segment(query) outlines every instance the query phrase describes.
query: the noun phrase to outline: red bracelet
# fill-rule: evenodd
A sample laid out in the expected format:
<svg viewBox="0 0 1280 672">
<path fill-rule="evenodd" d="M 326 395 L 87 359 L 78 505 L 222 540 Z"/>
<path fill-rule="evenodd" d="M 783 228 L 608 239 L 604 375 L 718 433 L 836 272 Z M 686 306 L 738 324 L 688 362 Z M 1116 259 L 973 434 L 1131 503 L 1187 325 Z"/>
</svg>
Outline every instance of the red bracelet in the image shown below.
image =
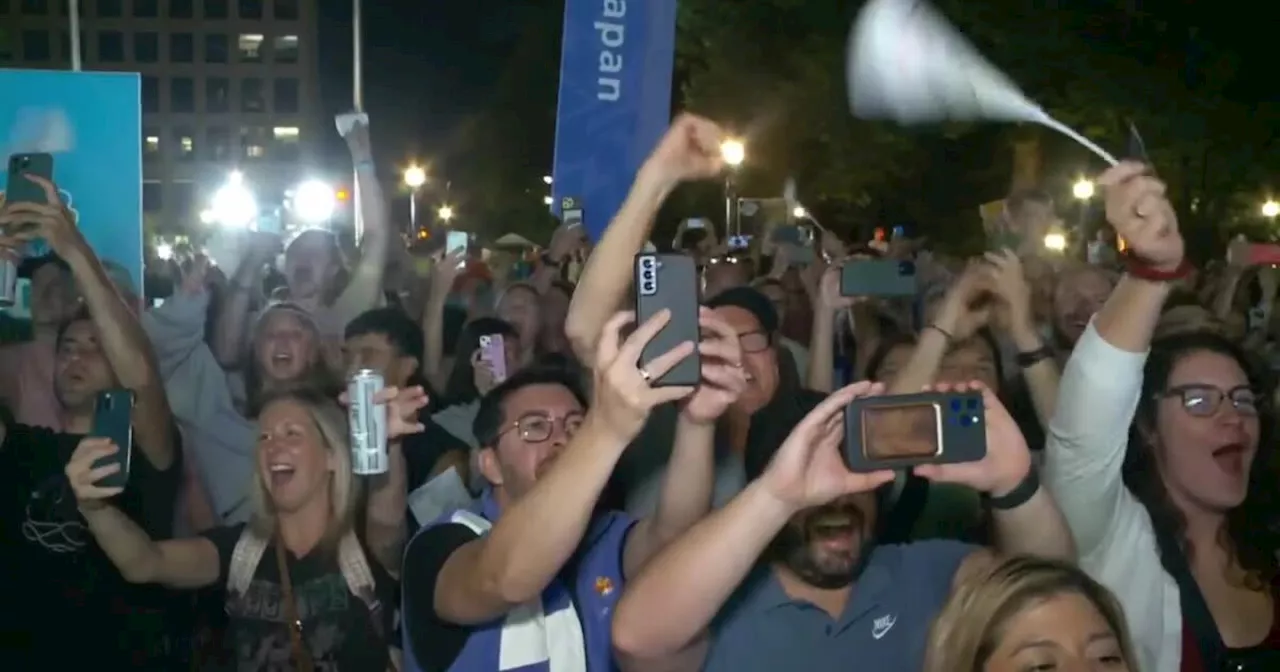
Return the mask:
<svg viewBox="0 0 1280 672">
<path fill-rule="evenodd" d="M 1164 271 L 1154 268 L 1144 260 L 1132 255 L 1125 255 L 1125 261 L 1126 273 L 1136 278 L 1154 282 L 1170 282 L 1182 279 L 1191 273 L 1194 269 L 1194 265 L 1186 257 L 1174 270 Z"/>
</svg>

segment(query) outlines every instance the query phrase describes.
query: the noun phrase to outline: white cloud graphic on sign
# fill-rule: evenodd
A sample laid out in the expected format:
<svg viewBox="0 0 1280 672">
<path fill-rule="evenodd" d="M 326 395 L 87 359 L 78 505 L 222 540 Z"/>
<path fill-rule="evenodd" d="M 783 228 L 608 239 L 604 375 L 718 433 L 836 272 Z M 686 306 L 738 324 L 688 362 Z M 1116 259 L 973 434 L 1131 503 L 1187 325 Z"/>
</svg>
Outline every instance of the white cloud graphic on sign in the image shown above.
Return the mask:
<svg viewBox="0 0 1280 672">
<path fill-rule="evenodd" d="M 23 107 L 18 109 L 13 125 L 10 129 L 4 155 L 23 153 L 65 153 L 73 150 L 75 146 L 75 136 L 74 129 L 64 109 L 56 108 Z"/>
</svg>

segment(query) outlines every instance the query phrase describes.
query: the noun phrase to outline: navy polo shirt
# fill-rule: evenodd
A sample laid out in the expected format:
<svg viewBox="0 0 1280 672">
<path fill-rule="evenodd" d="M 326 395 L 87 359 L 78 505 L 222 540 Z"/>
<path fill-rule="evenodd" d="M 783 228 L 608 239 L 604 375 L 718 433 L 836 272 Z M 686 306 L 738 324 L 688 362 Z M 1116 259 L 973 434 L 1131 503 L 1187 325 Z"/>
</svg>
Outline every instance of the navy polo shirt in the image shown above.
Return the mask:
<svg viewBox="0 0 1280 672">
<path fill-rule="evenodd" d="M 979 547 L 948 540 L 929 541 L 877 547 L 852 589 L 852 595 L 839 619 L 809 603 L 788 598 L 771 568 L 762 566 L 748 576 L 718 615 L 712 626 L 710 647 L 702 670 L 709 672 L 771 672 L 789 670 L 848 672 L 852 667 L 880 672 L 919 672 L 931 622 L 950 595 L 953 578 L 963 559 Z"/>
</svg>

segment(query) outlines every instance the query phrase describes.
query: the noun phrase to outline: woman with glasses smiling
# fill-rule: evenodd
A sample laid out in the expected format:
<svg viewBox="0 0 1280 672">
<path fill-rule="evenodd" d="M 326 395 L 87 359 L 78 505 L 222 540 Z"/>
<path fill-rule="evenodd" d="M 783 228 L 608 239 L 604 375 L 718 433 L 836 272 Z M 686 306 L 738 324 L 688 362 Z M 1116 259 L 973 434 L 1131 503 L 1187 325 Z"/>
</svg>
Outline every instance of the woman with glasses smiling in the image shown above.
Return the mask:
<svg viewBox="0 0 1280 672">
<path fill-rule="evenodd" d="M 1131 247 L 1129 270 L 1079 340 L 1062 376 L 1057 409 L 1049 428 L 1046 479 L 1076 538 L 1081 567 L 1118 596 L 1139 647 L 1140 669 L 1162 672 L 1280 670 L 1276 655 L 1280 651 L 1275 510 L 1263 497 L 1277 486 L 1271 466 L 1272 422 L 1259 400 L 1267 399 L 1263 383 L 1235 343 L 1214 334 L 1193 331 L 1153 340 L 1153 333 L 1175 280 L 1189 272 L 1175 215 L 1159 182 L 1142 166 L 1125 162 L 1103 175 L 1108 219 Z"/>
</svg>

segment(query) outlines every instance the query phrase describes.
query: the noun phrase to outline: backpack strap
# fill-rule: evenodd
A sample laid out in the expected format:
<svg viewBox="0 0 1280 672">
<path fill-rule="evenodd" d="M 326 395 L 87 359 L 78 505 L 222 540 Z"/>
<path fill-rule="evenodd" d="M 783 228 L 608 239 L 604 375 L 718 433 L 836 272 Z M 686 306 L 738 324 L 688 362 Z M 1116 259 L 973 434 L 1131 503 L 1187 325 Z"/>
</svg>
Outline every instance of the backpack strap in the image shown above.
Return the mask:
<svg viewBox="0 0 1280 672">
<path fill-rule="evenodd" d="M 1175 581 L 1178 587 L 1184 625 L 1194 639 L 1206 671 L 1223 669 L 1227 650 L 1211 612 L 1193 575 L 1184 549 L 1180 547 L 1172 530 L 1162 529 L 1153 524 L 1158 548 L 1163 566 Z"/>
<path fill-rule="evenodd" d="M 227 583 L 227 589 L 230 597 L 239 598 L 247 592 L 252 579 L 268 545 L 268 540 L 259 537 L 251 532 L 247 525 L 243 530 L 234 548 L 228 572 Z"/>
</svg>

